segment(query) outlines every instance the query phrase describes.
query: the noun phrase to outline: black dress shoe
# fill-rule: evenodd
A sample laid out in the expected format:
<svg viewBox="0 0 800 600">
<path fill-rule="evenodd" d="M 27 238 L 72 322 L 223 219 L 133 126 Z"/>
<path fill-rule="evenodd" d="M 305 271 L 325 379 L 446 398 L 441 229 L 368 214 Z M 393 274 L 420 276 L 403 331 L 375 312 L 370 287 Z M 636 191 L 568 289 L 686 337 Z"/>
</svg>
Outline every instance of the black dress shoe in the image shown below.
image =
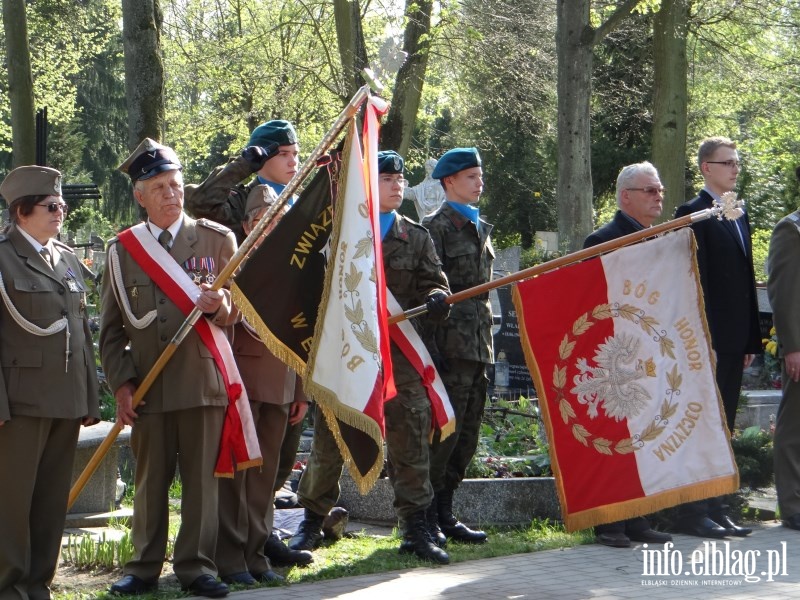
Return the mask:
<svg viewBox="0 0 800 600">
<path fill-rule="evenodd" d="M 481 530 L 472 530 L 463 523 L 454 518 L 451 522 L 444 522 L 440 521 L 439 525 L 442 531 L 448 540 L 464 543 L 473 544 L 481 544 L 487 542 L 487 534 Z"/>
<path fill-rule="evenodd" d="M 595 542 L 609 547 L 620 548 L 626 548 L 630 547 L 630 539 L 623 532 L 605 532 L 596 534 Z"/>
<path fill-rule="evenodd" d="M 800 513 L 795 513 L 782 521 L 783 526 L 789 528 L 796 530 L 800 530 Z"/>
<path fill-rule="evenodd" d="M 251 574 L 255 581 L 259 583 L 275 584 L 279 584 L 285 581 L 284 577 L 281 576 L 271 570 L 268 570 L 261 573 L 253 573 Z"/>
<path fill-rule="evenodd" d="M 728 529 L 719 525 L 708 517 L 697 517 L 697 518 L 686 520 L 681 524 L 681 531 L 687 534 L 707 538 L 722 539 L 728 535 Z"/>
<path fill-rule="evenodd" d="M 627 535 L 629 539 L 638 542 L 657 544 L 663 544 L 672 541 L 672 536 L 667 533 L 661 532 L 651 529 L 644 529 L 646 530 L 634 531 L 627 531 Z"/>
<path fill-rule="evenodd" d="M 731 535 L 739 537 L 745 537 L 752 533 L 752 529 L 747 527 L 743 527 L 736 525 L 732 519 L 727 515 L 722 515 L 720 516 L 715 516 L 714 521 L 728 530 L 728 535 Z"/>
<path fill-rule="evenodd" d="M 217 598 L 227 596 L 229 592 L 228 586 L 224 583 L 219 581 L 213 576 L 208 574 L 204 574 L 196 578 L 192 583 L 181 589 L 190 592 L 194 595 L 212 598 Z"/>
<path fill-rule="evenodd" d="M 238 585 L 253 586 L 258 582 L 247 571 L 219 576 L 225 584 L 232 585 Z"/>
<path fill-rule="evenodd" d="M 128 595 L 137 595 L 155 591 L 158 587 L 158 580 L 146 581 L 134 575 L 127 575 L 110 586 L 109 591 L 111 594 L 127 596 Z"/>
<path fill-rule="evenodd" d="M 294 550 L 290 548 L 279 539 L 277 535 L 273 532 L 268 538 L 264 548 L 265 555 L 273 566 L 285 567 L 292 566 L 306 566 L 314 561 L 312 552 L 305 550 Z"/>
</svg>

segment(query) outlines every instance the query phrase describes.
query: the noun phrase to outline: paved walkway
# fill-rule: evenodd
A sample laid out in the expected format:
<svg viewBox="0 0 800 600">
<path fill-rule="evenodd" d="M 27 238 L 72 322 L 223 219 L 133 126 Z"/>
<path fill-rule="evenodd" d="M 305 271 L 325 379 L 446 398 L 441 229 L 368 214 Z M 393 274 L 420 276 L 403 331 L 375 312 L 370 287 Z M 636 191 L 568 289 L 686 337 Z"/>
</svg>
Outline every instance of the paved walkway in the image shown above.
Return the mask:
<svg viewBox="0 0 800 600">
<path fill-rule="evenodd" d="M 303 600 L 322 599 L 417 600 L 436 598 L 482 599 L 599 600 L 646 598 L 650 600 L 750 599 L 777 600 L 800 598 L 800 533 L 771 523 L 758 526 L 751 536 L 712 542 L 689 536 L 675 535 L 674 548 L 664 550 L 663 545 L 646 549 L 641 545 L 625 550 L 607 548 L 595 544 L 566 549 L 463 562 L 443 567 L 427 567 L 282 587 L 243 591 L 231 594 L 232 600 Z"/>
</svg>

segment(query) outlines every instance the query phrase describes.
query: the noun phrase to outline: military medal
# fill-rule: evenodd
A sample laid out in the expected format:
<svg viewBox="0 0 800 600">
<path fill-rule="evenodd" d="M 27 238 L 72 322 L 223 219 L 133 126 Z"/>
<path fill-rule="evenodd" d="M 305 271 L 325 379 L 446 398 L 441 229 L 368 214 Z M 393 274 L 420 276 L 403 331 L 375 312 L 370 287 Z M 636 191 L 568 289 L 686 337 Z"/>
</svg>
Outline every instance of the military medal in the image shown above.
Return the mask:
<svg viewBox="0 0 800 600">
<path fill-rule="evenodd" d="M 78 286 L 76 281 L 72 279 L 66 279 L 66 283 L 68 287 L 70 292 L 77 293 L 81 291 Z"/>
<path fill-rule="evenodd" d="M 130 294 L 131 298 L 135 298 L 134 299 L 138 297 L 138 289 L 137 287 L 133 287 L 131 290 Z"/>
</svg>

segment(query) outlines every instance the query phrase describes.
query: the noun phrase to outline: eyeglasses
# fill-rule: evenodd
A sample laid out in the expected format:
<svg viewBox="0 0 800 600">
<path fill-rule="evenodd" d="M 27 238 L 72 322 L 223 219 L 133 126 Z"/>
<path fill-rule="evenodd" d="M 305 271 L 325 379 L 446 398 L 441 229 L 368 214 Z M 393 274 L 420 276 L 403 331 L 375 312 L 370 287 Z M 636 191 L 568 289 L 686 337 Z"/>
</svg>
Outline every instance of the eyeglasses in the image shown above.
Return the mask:
<svg viewBox="0 0 800 600">
<path fill-rule="evenodd" d="M 636 188 L 626 188 L 627 190 L 632 191 L 640 191 L 648 195 L 656 195 L 660 194 L 663 195 L 666 191 L 666 187 L 646 186 L 648 187 Z"/>
<path fill-rule="evenodd" d="M 49 213 L 54 213 L 61 209 L 62 213 L 66 214 L 68 210 L 68 205 L 65 203 L 52 202 L 45 204 L 35 204 L 34 206 L 46 207 Z"/>
<path fill-rule="evenodd" d="M 728 168 L 735 168 L 733 167 L 740 168 L 741 166 L 741 162 L 737 160 L 727 160 L 725 161 L 705 161 L 706 163 L 723 165 Z"/>
<path fill-rule="evenodd" d="M 402 186 L 406 184 L 406 180 L 402 177 L 397 178 L 390 176 L 383 176 L 379 178 L 380 183 L 391 184 L 397 183 Z"/>
</svg>

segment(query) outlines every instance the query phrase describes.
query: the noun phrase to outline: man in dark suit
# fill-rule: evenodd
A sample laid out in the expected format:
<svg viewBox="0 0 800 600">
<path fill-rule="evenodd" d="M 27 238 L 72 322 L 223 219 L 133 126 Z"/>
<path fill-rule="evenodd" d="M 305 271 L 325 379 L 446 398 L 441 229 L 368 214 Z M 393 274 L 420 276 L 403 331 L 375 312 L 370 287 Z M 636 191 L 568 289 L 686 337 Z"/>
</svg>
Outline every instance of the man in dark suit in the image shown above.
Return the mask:
<svg viewBox="0 0 800 600">
<path fill-rule="evenodd" d="M 661 215 L 664 190 L 656 169 L 649 161 L 625 166 L 618 175 L 616 196 L 618 209 L 612 220 L 588 236 L 584 243 L 584 249 L 651 227 L 657 218 Z M 631 540 L 649 543 L 661 544 L 671 541 L 672 537 L 668 534 L 653 530 L 646 518 L 640 516 L 622 521 L 598 525 L 595 529 L 597 543 L 612 547 L 629 548 Z"/>
<path fill-rule="evenodd" d="M 716 354 L 716 381 L 722 397 L 728 429 L 733 431 L 743 372 L 761 349 L 749 222 L 746 216 L 734 221 L 711 219 L 700 221 L 692 225 L 697 243 L 697 258 L 712 346 Z M 740 169 L 739 156 L 734 142 L 724 137 L 714 137 L 702 140 L 698 152 L 698 163 L 705 185 L 697 197 L 679 207 L 676 212 L 676 217 L 707 209 L 725 193 L 734 190 Z M 684 505 L 681 527 L 687 534 L 720 538 L 726 535 L 747 536 L 752 529 L 737 526 L 726 513 L 721 498 Z"/>
</svg>

